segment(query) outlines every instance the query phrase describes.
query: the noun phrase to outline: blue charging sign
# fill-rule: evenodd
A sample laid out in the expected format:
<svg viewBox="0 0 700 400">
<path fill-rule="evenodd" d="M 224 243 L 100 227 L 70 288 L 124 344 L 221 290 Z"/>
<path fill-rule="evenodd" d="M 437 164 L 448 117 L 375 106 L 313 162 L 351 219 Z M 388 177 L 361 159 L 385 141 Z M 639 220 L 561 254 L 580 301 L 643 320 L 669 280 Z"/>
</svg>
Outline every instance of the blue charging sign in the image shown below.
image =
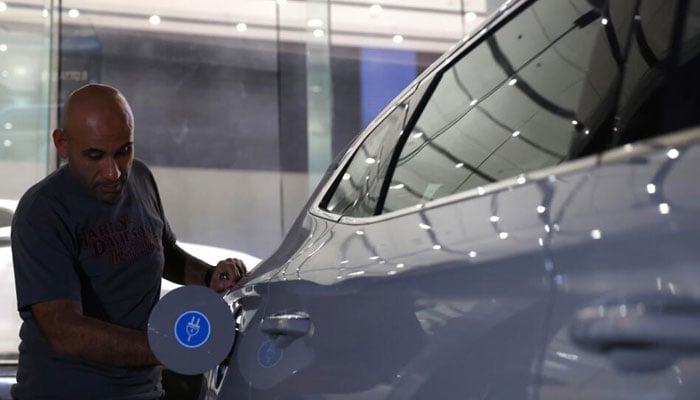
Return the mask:
<svg viewBox="0 0 700 400">
<path fill-rule="evenodd" d="M 211 326 L 208 318 L 202 313 L 198 311 L 192 310 L 182 313 L 177 319 L 174 326 L 174 334 L 177 341 L 184 347 L 193 349 L 201 346 L 205 344 L 209 338 L 211 331 Z"/>
</svg>

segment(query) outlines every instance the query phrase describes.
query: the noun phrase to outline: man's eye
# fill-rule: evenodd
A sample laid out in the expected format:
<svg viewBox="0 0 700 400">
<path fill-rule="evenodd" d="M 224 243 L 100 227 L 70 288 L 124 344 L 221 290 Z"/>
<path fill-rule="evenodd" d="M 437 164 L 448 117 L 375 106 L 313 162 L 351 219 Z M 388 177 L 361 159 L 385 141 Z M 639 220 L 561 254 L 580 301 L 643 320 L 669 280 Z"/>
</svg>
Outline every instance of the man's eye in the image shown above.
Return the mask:
<svg viewBox="0 0 700 400">
<path fill-rule="evenodd" d="M 85 155 L 92 160 L 99 160 L 102 158 L 102 154 L 96 153 L 90 153 Z"/>
<path fill-rule="evenodd" d="M 132 146 L 125 146 L 118 152 L 121 154 L 127 154 L 131 152 Z"/>
</svg>

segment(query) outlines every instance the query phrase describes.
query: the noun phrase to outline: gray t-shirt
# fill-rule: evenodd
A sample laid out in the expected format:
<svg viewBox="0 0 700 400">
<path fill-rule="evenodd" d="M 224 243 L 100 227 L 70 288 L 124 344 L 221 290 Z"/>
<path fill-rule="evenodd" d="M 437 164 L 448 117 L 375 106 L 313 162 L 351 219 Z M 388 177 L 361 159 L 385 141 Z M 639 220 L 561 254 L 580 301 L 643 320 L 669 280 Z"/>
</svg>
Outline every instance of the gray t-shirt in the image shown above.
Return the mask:
<svg viewBox="0 0 700 400">
<path fill-rule="evenodd" d="M 16 385 L 12 388 L 12 395 L 19 399 L 154 399 L 161 395 L 160 368 L 121 368 L 108 366 L 55 352 L 33 318 L 30 306 L 37 303 L 59 299 L 81 301 L 84 314 L 116 325 L 146 331 L 149 313 L 159 298 L 164 262 L 164 248 L 175 246 L 175 238 L 165 218 L 154 178 L 144 163 L 134 159 L 131 173 L 124 190 L 115 204 L 100 202 L 64 166 L 28 190 L 19 202 L 12 225 L 12 247 L 18 307 L 23 322 L 20 332 L 19 362 Z"/>
</svg>

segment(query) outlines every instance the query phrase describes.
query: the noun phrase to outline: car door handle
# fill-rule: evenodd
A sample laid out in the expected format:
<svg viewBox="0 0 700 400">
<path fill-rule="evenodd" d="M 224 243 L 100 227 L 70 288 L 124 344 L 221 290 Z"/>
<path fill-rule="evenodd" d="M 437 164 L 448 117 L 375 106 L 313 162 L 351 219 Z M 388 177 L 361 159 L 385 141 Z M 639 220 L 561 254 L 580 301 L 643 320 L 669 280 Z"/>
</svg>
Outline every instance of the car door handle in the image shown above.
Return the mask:
<svg viewBox="0 0 700 400">
<path fill-rule="evenodd" d="M 300 312 L 289 312 L 274 314 L 263 319 L 261 327 L 261 330 L 273 340 L 278 348 L 284 348 L 300 337 L 310 332 L 311 328 L 311 319 L 308 313 Z"/>
<path fill-rule="evenodd" d="M 700 306 L 695 300 L 674 299 L 670 302 L 633 303 L 610 306 L 600 306 L 582 310 L 572 325 L 570 332 L 573 342 L 582 347 L 591 351 L 607 355 L 619 369 L 629 371 L 655 371 L 671 366 L 679 356 L 700 352 Z"/>
</svg>

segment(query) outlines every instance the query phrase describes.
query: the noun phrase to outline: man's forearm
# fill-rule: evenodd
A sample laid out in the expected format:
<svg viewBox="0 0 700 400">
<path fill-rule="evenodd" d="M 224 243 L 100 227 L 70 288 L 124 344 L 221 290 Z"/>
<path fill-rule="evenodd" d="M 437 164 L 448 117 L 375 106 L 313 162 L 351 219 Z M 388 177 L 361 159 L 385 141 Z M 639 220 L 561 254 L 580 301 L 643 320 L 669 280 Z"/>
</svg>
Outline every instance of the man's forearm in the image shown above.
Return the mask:
<svg viewBox="0 0 700 400">
<path fill-rule="evenodd" d="M 36 320 L 55 351 L 108 365 L 120 367 L 142 367 L 153 366 L 159 363 L 149 346 L 146 332 L 123 327 L 82 315 L 82 310 L 79 302 L 59 300 L 36 304 L 31 308 Z"/>
<path fill-rule="evenodd" d="M 197 285 L 206 286 L 205 277 L 208 270 L 214 267 L 186 252 L 178 246 L 173 247 L 164 251 L 165 256 L 164 277 L 169 280 L 178 284 Z"/>
</svg>

